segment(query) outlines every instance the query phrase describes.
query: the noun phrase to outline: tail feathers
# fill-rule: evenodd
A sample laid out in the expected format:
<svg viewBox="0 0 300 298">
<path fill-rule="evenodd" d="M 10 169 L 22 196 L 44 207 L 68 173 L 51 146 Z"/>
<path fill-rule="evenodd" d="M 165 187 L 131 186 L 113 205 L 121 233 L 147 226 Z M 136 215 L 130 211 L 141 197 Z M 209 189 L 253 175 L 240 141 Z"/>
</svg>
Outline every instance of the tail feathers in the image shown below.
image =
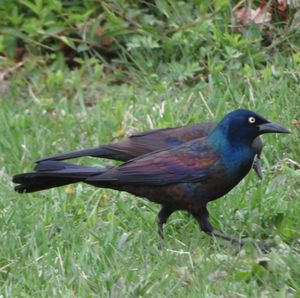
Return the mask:
<svg viewBox="0 0 300 298">
<path fill-rule="evenodd" d="M 91 167 L 84 167 L 79 165 L 66 163 L 57 161 L 45 161 L 38 164 L 35 168 L 35 172 L 27 173 L 20 174 L 13 177 L 13 182 L 20 185 L 15 186 L 15 191 L 22 193 L 24 192 L 28 193 L 51 188 L 70 184 L 83 181 L 89 177 L 93 175 L 98 175 L 104 172 L 106 170 L 101 168 Z"/>
<path fill-rule="evenodd" d="M 29 182 L 29 181 L 23 183 L 16 186 L 15 187 L 15 191 L 21 193 L 29 193 L 44 190 L 66 185 L 82 181 L 81 179 L 76 180 L 74 179 L 65 179 L 52 177 L 50 178 L 40 177 L 38 178 L 33 180 Z"/>
<path fill-rule="evenodd" d="M 57 161 L 71 159 L 75 158 L 88 156 L 93 157 L 100 157 L 109 159 L 113 159 L 122 160 L 122 157 L 119 159 L 118 156 L 119 153 L 117 149 L 111 148 L 107 145 L 103 145 L 103 146 L 87 149 L 85 149 L 77 151 L 73 151 L 65 153 L 50 156 L 43 159 L 38 160 L 37 163 L 46 162 L 44 161 L 52 160 Z"/>
</svg>

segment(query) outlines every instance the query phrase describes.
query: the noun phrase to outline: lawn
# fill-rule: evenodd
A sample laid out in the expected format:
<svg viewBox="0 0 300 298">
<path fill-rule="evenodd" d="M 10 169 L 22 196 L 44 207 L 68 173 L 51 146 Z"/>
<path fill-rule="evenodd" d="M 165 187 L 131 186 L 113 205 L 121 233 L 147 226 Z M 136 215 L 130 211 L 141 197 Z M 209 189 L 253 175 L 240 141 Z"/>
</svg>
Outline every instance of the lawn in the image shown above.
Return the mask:
<svg viewBox="0 0 300 298">
<path fill-rule="evenodd" d="M 198 69 L 194 70 L 194 52 L 189 56 L 189 49 L 182 47 L 187 60 L 168 62 L 167 57 L 170 53 L 165 50 L 163 58 L 152 46 L 144 51 L 130 51 L 123 46 L 119 58 L 126 67 L 120 83 L 119 72 L 107 73 L 103 63 L 96 59 L 79 60 L 77 67 L 71 68 L 44 62 L 42 56 L 29 55 L 23 65 L 0 82 L 0 153 L 0 235 L 2 242 L 0 249 L 0 292 L 3 297 L 300 297 L 300 172 L 299 168 L 300 98 L 300 51 L 287 47 L 266 48 L 225 29 L 217 26 L 209 33 L 213 40 L 201 47 L 201 51 L 211 52 L 211 46 L 218 42 L 213 55 Z M 14 174 L 32 170 L 35 160 L 51 154 L 93 146 L 123 139 L 130 134 L 155 128 L 170 127 L 219 120 L 228 112 L 239 107 L 250 109 L 291 130 L 289 135 L 264 135 L 263 139 L 265 144 L 261 163 L 265 178 L 260 182 L 253 171 L 236 187 L 224 197 L 209 204 L 212 224 L 219 230 L 232 235 L 270 242 L 270 250 L 262 251 L 249 244 L 240 249 L 223 241 L 212 239 L 201 231 L 193 218 L 182 212 L 175 212 L 166 225 L 163 249 L 159 248 L 156 219 L 160 206 L 128 194 L 78 184 L 31 194 L 16 194 L 11 179 Z M 79 163 L 101 166 L 116 164 L 111 161 L 83 157 Z M 208 20 L 198 32 L 202 36 L 211 24 Z M 219 18 L 212 21 L 218 25 Z M 163 63 L 157 63 L 162 57 Z"/>
</svg>

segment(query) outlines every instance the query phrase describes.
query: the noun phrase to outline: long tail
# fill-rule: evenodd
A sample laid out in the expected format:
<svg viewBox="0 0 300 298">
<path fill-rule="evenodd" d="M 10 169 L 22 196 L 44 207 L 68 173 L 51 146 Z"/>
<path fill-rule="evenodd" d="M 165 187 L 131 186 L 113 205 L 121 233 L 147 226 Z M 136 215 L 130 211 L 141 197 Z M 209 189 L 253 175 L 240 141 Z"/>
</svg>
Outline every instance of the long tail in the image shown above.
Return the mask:
<svg viewBox="0 0 300 298">
<path fill-rule="evenodd" d="M 93 175 L 98 175 L 104 172 L 106 170 L 103 168 L 89 167 L 84 167 L 79 165 L 68 163 L 48 160 L 38 163 L 33 172 L 20 174 L 13 176 L 13 182 L 19 185 L 15 186 L 15 191 L 22 193 L 28 193 L 48 189 L 56 187 L 84 181 L 87 178 Z"/>
</svg>

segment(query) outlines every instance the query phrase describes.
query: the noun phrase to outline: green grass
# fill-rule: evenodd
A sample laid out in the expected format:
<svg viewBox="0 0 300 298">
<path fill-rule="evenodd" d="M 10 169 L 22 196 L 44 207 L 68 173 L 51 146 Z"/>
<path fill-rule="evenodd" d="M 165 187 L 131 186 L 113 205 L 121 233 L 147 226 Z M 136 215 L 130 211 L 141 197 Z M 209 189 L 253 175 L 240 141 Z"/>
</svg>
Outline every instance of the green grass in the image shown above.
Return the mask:
<svg viewBox="0 0 300 298">
<path fill-rule="evenodd" d="M 277 76 L 272 75 L 269 64 L 261 71 L 249 69 L 247 74 L 222 73 L 191 87 L 182 84 L 177 86 L 167 79 L 143 84 L 137 79 L 128 85 L 107 85 L 94 68 L 52 73 L 46 76 L 47 68 L 35 70 L 28 66 L 11 77 L 9 91 L 2 95 L 0 115 L 1 123 L 1 181 L 0 194 L 1 213 L 0 282 L 2 295 L 13 297 L 163 297 L 238 297 L 242 296 L 251 297 L 296 297 L 300 292 L 299 257 L 300 225 L 299 173 L 285 164 L 272 170 L 274 165 L 284 158 L 299 159 L 299 130 L 292 127 L 292 119 L 299 119 L 300 91 L 299 76 L 299 64 L 292 64 L 290 58 L 277 55 L 272 67 L 277 70 Z M 227 112 L 238 107 L 243 107 L 252 109 L 292 130 L 292 135 L 264 135 L 265 146 L 262 161 L 265 178 L 260 183 L 254 173 L 250 173 L 243 182 L 223 198 L 209 205 L 213 224 L 226 233 L 258 239 L 271 239 L 274 243 L 272 250 L 265 254 L 248 245 L 240 251 L 232 245 L 226 245 L 221 240 L 214 241 L 200 231 L 195 221 L 184 213 L 178 212 L 172 216 L 165 230 L 166 236 L 162 252 L 158 248 L 158 238 L 155 221 L 159 206 L 127 194 L 75 184 L 69 192 L 64 188 L 26 195 L 14 194 L 11 175 L 32 169 L 33 161 L 50 154 L 90 146 L 122 139 L 125 134 L 157 127 L 165 127 L 219 119 Z M 85 159 L 80 162 L 100 165 L 111 164 L 111 161 Z M 83 102 L 87 99 L 95 100 L 93 107 L 87 107 Z"/>
<path fill-rule="evenodd" d="M 300 120 L 300 52 L 296 50 L 297 35 L 289 36 L 288 43 L 268 50 L 261 45 L 261 32 L 256 28 L 251 28 L 240 35 L 230 32 L 222 14 L 203 21 L 198 27 L 180 30 L 181 22 L 191 22 L 193 16 L 186 13 L 173 24 L 170 7 L 166 5 L 164 21 L 179 30 L 174 35 L 162 36 L 154 30 L 137 31 L 137 37 L 123 41 L 119 47 L 118 57 L 110 64 L 127 66 L 109 74 L 103 65 L 96 59 L 78 60 L 79 67 L 70 70 L 58 59 L 50 65 L 51 56 L 31 56 L 23 66 L 0 83 L 0 157 L 0 294 L 4 297 L 248 297 L 300 297 L 300 182 L 300 171 L 291 167 L 285 158 L 299 162 L 299 127 L 292 125 L 293 120 Z M 81 185 L 21 195 L 14 192 L 11 178 L 14 174 L 31 170 L 35 160 L 51 154 L 88 147 L 123 139 L 134 132 L 217 120 L 229 111 L 241 107 L 251 109 L 291 130 L 291 135 L 263 135 L 265 145 L 262 157 L 264 180 L 260 183 L 253 171 L 226 196 L 209 204 L 212 224 L 219 230 L 238 237 L 248 237 L 272 242 L 272 249 L 266 253 L 248 245 L 241 249 L 220 240 L 212 239 L 201 231 L 193 218 L 180 211 L 172 215 L 165 229 L 165 239 L 162 250 L 158 249 L 159 240 L 155 220 L 160 206 L 128 194 Z M 115 163 L 111 161 L 83 157 L 79 163 L 102 166 Z M 145 37 L 154 40 L 152 45 L 140 46 Z M 115 79 L 125 79 L 128 83 L 117 85 Z M 187 7 L 194 11 L 192 1 Z"/>
</svg>

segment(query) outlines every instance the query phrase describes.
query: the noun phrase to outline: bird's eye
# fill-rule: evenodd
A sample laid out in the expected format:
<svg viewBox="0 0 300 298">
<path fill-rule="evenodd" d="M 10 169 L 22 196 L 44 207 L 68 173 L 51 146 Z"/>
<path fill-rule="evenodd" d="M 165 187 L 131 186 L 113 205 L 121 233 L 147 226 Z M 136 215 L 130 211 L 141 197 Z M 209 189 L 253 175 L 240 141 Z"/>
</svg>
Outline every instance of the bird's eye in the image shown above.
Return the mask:
<svg viewBox="0 0 300 298">
<path fill-rule="evenodd" d="M 248 119 L 249 123 L 254 124 L 256 121 L 255 117 L 249 117 Z"/>
</svg>

